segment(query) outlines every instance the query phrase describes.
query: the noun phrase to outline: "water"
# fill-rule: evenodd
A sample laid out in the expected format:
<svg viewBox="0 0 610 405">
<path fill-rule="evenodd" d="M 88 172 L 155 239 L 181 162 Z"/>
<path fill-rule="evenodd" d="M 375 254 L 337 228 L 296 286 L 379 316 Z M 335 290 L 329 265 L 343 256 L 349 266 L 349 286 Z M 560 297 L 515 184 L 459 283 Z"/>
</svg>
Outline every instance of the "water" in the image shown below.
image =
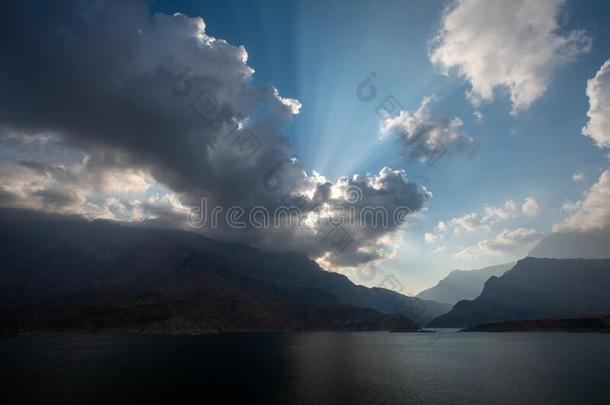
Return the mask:
<svg viewBox="0 0 610 405">
<path fill-rule="evenodd" d="M 202 403 L 230 402 L 272 404 L 376 404 L 449 403 L 453 404 L 500 403 L 610 403 L 610 335 L 593 334 L 541 333 L 488 334 L 484 333 L 397 334 L 393 333 L 321 333 L 249 333 L 179 337 L 143 336 L 56 335 L 0 339 L 0 402 L 5 403 L 67 403 L 108 404 L 131 401 L 176 403 L 187 400 Z"/>
</svg>

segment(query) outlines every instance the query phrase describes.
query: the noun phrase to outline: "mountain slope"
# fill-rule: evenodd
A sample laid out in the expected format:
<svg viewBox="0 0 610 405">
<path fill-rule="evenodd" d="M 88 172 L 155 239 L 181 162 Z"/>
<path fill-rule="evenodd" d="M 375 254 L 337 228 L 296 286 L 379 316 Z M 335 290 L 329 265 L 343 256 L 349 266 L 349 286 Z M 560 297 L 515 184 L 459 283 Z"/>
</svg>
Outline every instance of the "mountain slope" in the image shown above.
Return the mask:
<svg viewBox="0 0 610 405">
<path fill-rule="evenodd" d="M 580 232 L 552 233 L 541 240 L 532 250 L 527 256 L 541 258 L 578 258 L 595 259 L 610 258 L 610 231 L 606 230 L 591 230 L 593 231 Z"/>
<path fill-rule="evenodd" d="M 500 276 L 513 267 L 515 262 L 487 267 L 481 269 L 465 271 L 463 270 L 455 270 L 450 273 L 435 286 L 421 292 L 417 296 L 418 298 L 442 302 L 453 305 L 462 300 L 470 300 L 474 299 L 482 292 L 485 282 L 492 276 Z"/>
<path fill-rule="evenodd" d="M 542 332 L 585 332 L 610 333 L 610 316 L 607 315 L 603 316 L 594 316 L 575 318 L 558 318 L 500 322 L 484 324 L 464 329 L 463 332 L 529 332 L 533 331 Z"/>
<path fill-rule="evenodd" d="M 429 326 L 442 327 L 468 327 L 486 323 L 554 317 L 575 317 L 587 314 L 610 313 L 610 259 L 541 259 L 528 257 L 520 261 L 510 270 L 500 277 L 491 277 L 486 283 L 481 295 L 474 300 L 458 302 L 450 312 L 432 321 Z"/>
<path fill-rule="evenodd" d="M 390 325 L 394 329 L 412 329 L 411 317 L 421 324 L 449 310 L 446 305 L 411 298 L 384 289 L 371 289 L 353 284 L 343 275 L 327 272 L 303 255 L 292 253 L 267 253 L 248 246 L 215 241 L 194 233 L 172 230 L 152 229 L 105 221 L 88 222 L 80 218 L 35 213 L 22 210 L 0 209 L 0 309 L 6 322 L 13 324 L 22 322 L 15 313 L 23 314 L 25 323 L 36 324 L 53 312 L 53 324 L 72 325 L 74 329 L 84 328 L 86 323 L 98 323 L 98 328 L 127 330 L 132 327 L 143 331 L 167 328 L 173 322 L 175 328 L 198 330 L 285 329 L 323 329 L 327 328 L 367 329 Z"/>
</svg>

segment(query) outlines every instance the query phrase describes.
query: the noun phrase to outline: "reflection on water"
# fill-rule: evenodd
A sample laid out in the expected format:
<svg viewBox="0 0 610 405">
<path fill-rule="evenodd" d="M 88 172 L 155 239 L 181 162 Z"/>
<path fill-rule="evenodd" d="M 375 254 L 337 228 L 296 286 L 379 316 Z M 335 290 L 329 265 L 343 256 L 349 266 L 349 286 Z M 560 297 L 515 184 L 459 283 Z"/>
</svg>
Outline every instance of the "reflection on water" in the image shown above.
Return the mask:
<svg viewBox="0 0 610 405">
<path fill-rule="evenodd" d="M 405 334 L 387 333 L 249 333 L 185 337 L 136 336 L 57 335 L 0 339 L 0 367 L 3 384 L 0 400 L 26 403 L 103 403 L 139 400 L 172 403 L 183 400 L 207 402 L 219 395 L 224 399 L 251 403 L 272 404 L 348 403 L 353 404 L 455 403 L 610 403 L 610 335 L 596 334 L 534 333 L 490 334 L 446 332 Z"/>
</svg>

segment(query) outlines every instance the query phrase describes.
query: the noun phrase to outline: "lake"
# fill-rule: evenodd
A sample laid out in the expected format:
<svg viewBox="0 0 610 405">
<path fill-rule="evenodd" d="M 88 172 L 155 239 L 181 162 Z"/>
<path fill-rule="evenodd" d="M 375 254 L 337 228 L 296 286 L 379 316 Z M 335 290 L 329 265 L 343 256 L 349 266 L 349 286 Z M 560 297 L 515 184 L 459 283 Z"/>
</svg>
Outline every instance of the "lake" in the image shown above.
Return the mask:
<svg viewBox="0 0 610 405">
<path fill-rule="evenodd" d="M 555 333 L 460 333 L 452 331 L 439 333 L 419 333 L 405 334 L 380 332 L 344 333 L 319 332 L 303 333 L 241 333 L 195 336 L 142 336 L 52 335 L 28 337 L 8 337 L 0 339 L 1 403 L 66 403 L 109 404 L 125 401 L 145 401 L 173 403 L 187 401 L 222 403 L 231 401 L 266 404 L 373 404 L 442 403 L 453 404 L 494 403 L 610 403 L 610 335 Z"/>
</svg>

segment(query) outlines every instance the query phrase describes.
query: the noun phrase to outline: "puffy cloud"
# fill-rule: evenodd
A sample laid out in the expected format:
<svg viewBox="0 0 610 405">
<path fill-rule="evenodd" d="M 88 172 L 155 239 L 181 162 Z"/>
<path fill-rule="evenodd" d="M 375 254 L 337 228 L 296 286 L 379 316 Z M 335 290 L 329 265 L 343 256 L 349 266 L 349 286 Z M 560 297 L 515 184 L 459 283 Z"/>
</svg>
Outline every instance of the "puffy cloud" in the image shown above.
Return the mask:
<svg viewBox="0 0 610 405">
<path fill-rule="evenodd" d="M 516 218 L 518 215 L 517 208 L 517 204 L 511 200 L 507 200 L 502 207 L 497 207 L 489 206 L 485 207 L 485 214 L 482 219 L 483 224 L 492 224 L 501 221 Z"/>
<path fill-rule="evenodd" d="M 124 205 L 131 197 L 145 193 L 155 182 L 146 172 L 130 167 L 121 167 L 118 161 L 106 162 L 103 153 L 92 155 L 83 155 L 75 152 L 71 156 L 60 161 L 52 161 L 58 154 L 71 150 L 56 140 L 43 140 L 46 159 L 36 159 L 30 148 L 19 148 L 26 159 L 0 162 L 0 189 L 4 197 L 0 202 L 0 206 L 16 206 L 62 213 L 78 213 L 90 218 L 100 218 L 130 220 L 135 219 L 133 213 Z M 153 216 L 145 216 L 136 219 L 142 220 L 153 218 Z M 39 141 L 33 140 L 28 145 L 34 145 Z"/>
<path fill-rule="evenodd" d="M 509 91 L 514 115 L 525 109 L 545 92 L 553 71 L 557 66 L 573 59 L 578 55 L 590 50 L 591 40 L 582 30 L 558 33 L 560 28 L 558 21 L 565 0 L 458 0 L 447 9 L 442 18 L 442 27 L 430 54 L 430 60 L 447 72 L 452 69 L 469 81 L 471 88 L 468 94 L 469 99 L 476 107 L 483 101 L 492 101 L 496 87 L 504 88 Z"/>
<path fill-rule="evenodd" d="M 540 211 L 540 206 L 536 199 L 532 197 L 527 197 L 523 204 L 522 203 L 521 209 L 524 214 L 528 216 L 533 216 L 537 215 Z"/>
<path fill-rule="evenodd" d="M 404 171 L 384 168 L 377 174 L 370 176 L 355 175 L 351 177 L 342 177 L 333 183 L 318 175 L 307 177 L 307 182 L 292 190 L 283 200 L 286 205 L 300 208 L 308 217 L 312 225 L 300 228 L 287 234 L 279 231 L 269 232 L 265 235 L 272 246 L 276 244 L 295 250 L 305 251 L 311 256 L 320 258 L 320 263 L 333 268 L 352 267 L 389 258 L 395 253 L 397 246 L 388 235 L 402 226 L 408 215 L 421 209 L 432 194 L 409 180 Z M 337 237 L 340 232 L 350 241 L 340 249 L 328 249 L 328 232 Z M 329 221 L 338 226 L 330 229 L 326 226 Z"/>
<path fill-rule="evenodd" d="M 426 243 L 434 243 L 440 239 L 440 237 L 439 235 L 434 233 L 426 232 L 424 235 L 424 239 Z"/>
<path fill-rule="evenodd" d="M 535 230 L 528 228 L 518 228 L 513 230 L 505 229 L 493 238 L 480 241 L 475 245 L 463 249 L 455 254 L 455 257 L 459 259 L 474 259 L 489 256 L 498 256 L 517 252 L 526 247 L 530 247 L 533 243 L 538 241 L 543 236 Z"/>
<path fill-rule="evenodd" d="M 0 205 L 5 206 L 20 206 L 28 208 L 34 208 L 43 209 L 60 212 L 79 206 L 85 200 L 80 193 L 62 184 L 58 184 L 44 175 L 39 171 L 28 168 L 27 165 L 23 165 L 1 162 L 0 165 Z M 63 169 L 57 168 L 58 172 Z"/>
<path fill-rule="evenodd" d="M 460 217 L 454 218 L 448 221 L 449 227 L 456 233 L 466 232 L 470 232 L 486 227 L 486 225 L 483 221 L 482 217 L 477 213 L 469 213 Z"/>
<path fill-rule="evenodd" d="M 380 132 L 383 137 L 393 134 L 397 135 L 408 148 L 409 159 L 417 159 L 430 162 L 436 159 L 446 152 L 452 153 L 465 152 L 475 152 L 481 141 L 463 133 L 461 128 L 463 124 L 462 120 L 457 117 L 450 119 L 431 116 L 430 111 L 431 98 L 425 98 L 415 112 L 400 111 L 398 115 L 382 118 Z"/>
<path fill-rule="evenodd" d="M 428 232 L 424 234 L 424 241 L 428 244 L 434 244 L 444 240 L 450 235 L 448 232 L 452 231 L 453 234 L 458 235 L 464 233 L 469 233 L 490 231 L 495 224 L 512 220 L 520 217 L 521 213 L 528 216 L 535 216 L 540 212 L 540 206 L 534 197 L 527 197 L 520 207 L 512 200 L 506 200 L 503 205 L 499 206 L 486 205 L 481 213 L 473 212 L 445 221 L 439 221 L 437 225 L 432 232 Z M 464 258 L 465 253 L 459 256 Z M 486 242 L 485 246 L 492 242 Z"/>
<path fill-rule="evenodd" d="M 204 20 L 180 15 L 151 14 L 146 2 L 106 1 L 99 8 L 92 2 L 65 1 L 60 9 L 47 2 L 12 2 L 3 7 L 0 23 L 3 32 L 10 32 L 0 44 L 0 121 L 5 146 L 21 157 L 5 163 L 0 180 L 0 201 L 4 204 L 110 218 L 152 221 L 186 227 L 186 207 L 200 206 L 203 197 L 211 207 L 239 207 L 246 211 L 260 206 L 271 212 L 288 203 L 299 207 L 309 226 L 295 227 L 285 222 L 273 229 L 260 229 L 249 222 L 244 230 L 228 226 L 226 222 L 199 230 L 211 236 L 253 244 L 264 248 L 300 251 L 334 266 L 353 266 L 386 258 L 395 247 L 390 237 L 405 221 L 404 209 L 384 227 L 373 223 L 374 213 L 368 214 L 368 207 L 378 207 L 390 215 L 403 206 L 413 213 L 421 209 L 432 194 L 408 179 L 405 172 L 385 168 L 375 175 L 357 176 L 330 181 L 317 174 L 308 175 L 294 158 L 294 148 L 281 129 L 301 108 L 299 101 L 281 96 L 275 87 L 252 85 L 254 70 L 247 65 L 247 50 L 207 34 Z M 334 233 L 329 237 L 327 223 L 334 216 L 351 209 L 359 217 L 366 213 L 364 224 L 347 224 L 343 230 L 351 243 L 338 249 Z"/>
<path fill-rule="evenodd" d="M 557 232 L 566 231 L 585 231 L 597 229 L 604 229 L 610 227 L 610 170 L 605 170 L 600 176 L 598 180 L 585 194 L 583 199 L 577 202 L 564 204 L 563 209 L 571 214 L 568 218 L 553 227 L 553 231 Z"/>
<path fill-rule="evenodd" d="M 582 130 L 583 134 L 592 138 L 596 145 L 600 148 L 610 148 L 610 59 L 603 64 L 594 77 L 587 82 L 586 93 L 589 98 L 589 109 L 587 113 L 589 120 L 587 124 Z"/>
<path fill-rule="evenodd" d="M 580 182 L 584 180 L 585 176 L 584 177 L 584 173 L 582 170 L 578 170 L 572 177 L 572 180 L 575 182 Z"/>
<path fill-rule="evenodd" d="M 423 236 L 426 242 L 431 243 L 444 239 L 444 234 L 451 229 L 455 234 L 459 234 L 463 232 L 473 232 L 481 230 L 488 230 L 490 226 L 500 221 L 504 221 L 518 217 L 517 205 L 513 200 L 508 200 L 501 206 L 485 206 L 482 214 L 474 212 L 468 213 L 461 216 L 453 218 L 447 221 L 439 221 L 433 232 L 427 233 Z"/>
</svg>

